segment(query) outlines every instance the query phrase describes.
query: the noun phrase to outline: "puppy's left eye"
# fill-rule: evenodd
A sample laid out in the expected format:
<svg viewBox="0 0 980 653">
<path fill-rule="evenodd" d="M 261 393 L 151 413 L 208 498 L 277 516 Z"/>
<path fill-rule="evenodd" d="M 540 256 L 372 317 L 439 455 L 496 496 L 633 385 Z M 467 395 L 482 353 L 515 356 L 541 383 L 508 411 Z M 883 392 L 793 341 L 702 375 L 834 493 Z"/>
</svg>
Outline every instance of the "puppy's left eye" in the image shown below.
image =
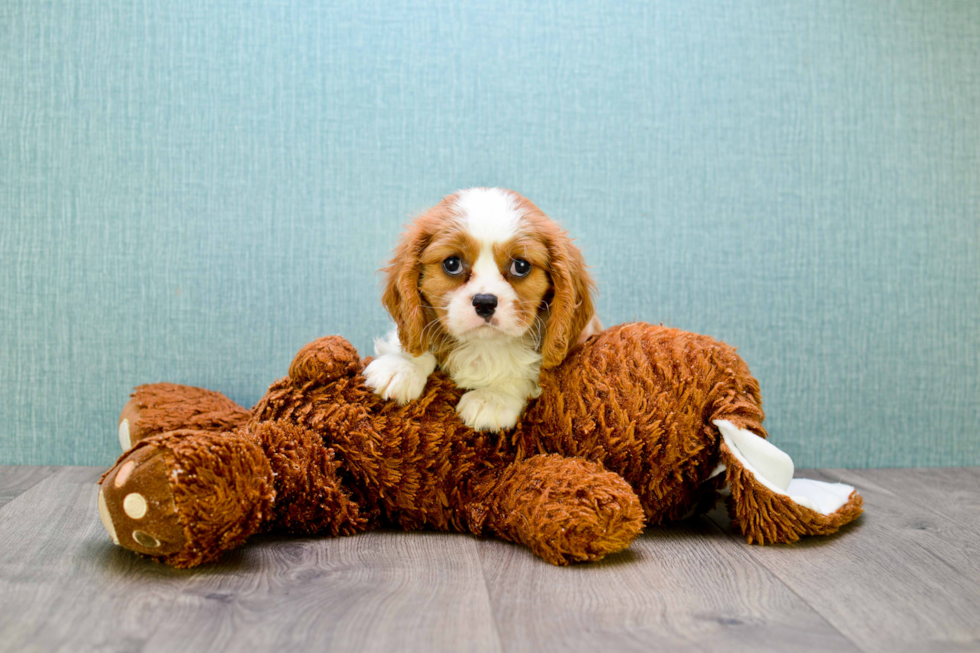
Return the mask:
<svg viewBox="0 0 980 653">
<path fill-rule="evenodd" d="M 525 277 L 531 270 L 531 265 L 528 261 L 521 259 L 513 259 L 509 270 L 510 274 L 516 277 Z"/>
<path fill-rule="evenodd" d="M 463 271 L 462 260 L 457 256 L 451 256 L 443 261 L 442 266 L 444 271 L 448 274 L 454 276 L 460 275 Z"/>
</svg>

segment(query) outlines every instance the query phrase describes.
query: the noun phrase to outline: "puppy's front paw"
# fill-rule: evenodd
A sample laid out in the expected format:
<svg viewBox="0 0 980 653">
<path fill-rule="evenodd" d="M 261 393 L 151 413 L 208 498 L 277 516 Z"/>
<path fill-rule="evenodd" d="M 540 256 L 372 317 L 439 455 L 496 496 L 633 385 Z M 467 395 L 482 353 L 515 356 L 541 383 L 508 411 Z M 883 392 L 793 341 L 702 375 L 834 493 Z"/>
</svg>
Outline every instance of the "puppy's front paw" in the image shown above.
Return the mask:
<svg viewBox="0 0 980 653">
<path fill-rule="evenodd" d="M 429 374 L 412 360 L 400 355 L 385 354 L 375 359 L 364 370 L 365 382 L 375 393 L 385 399 L 394 399 L 400 404 L 404 404 L 421 396 L 426 384 Z"/>
<path fill-rule="evenodd" d="M 473 390 L 464 393 L 457 405 L 456 411 L 467 426 L 480 431 L 499 431 L 514 427 L 526 401 L 511 394 L 487 387 Z"/>
</svg>

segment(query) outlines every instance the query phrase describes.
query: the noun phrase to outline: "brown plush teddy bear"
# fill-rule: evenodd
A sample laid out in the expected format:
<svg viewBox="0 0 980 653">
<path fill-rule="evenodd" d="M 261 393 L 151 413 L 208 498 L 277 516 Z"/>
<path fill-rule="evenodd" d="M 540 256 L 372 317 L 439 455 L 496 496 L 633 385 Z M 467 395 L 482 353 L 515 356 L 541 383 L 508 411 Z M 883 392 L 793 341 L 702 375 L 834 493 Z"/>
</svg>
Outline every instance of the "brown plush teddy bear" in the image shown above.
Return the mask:
<svg viewBox="0 0 980 653">
<path fill-rule="evenodd" d="M 477 432 L 463 425 L 454 411 L 461 393 L 444 374 L 434 374 L 420 398 L 402 406 L 380 399 L 366 386 L 362 374 L 366 362 L 344 338 L 324 337 L 301 349 L 284 377 L 249 412 L 217 392 L 170 384 L 139 386 L 120 416 L 120 439 L 126 452 L 103 478 L 98 511 L 116 544 L 181 568 L 212 561 L 260 531 L 348 535 L 385 525 L 491 534 L 526 545 L 544 560 L 557 564 L 598 559 L 627 547 L 646 524 L 658 524 L 711 508 L 720 494 L 725 495 L 734 524 L 752 543 L 793 542 L 802 535 L 830 534 L 860 514 L 862 499 L 850 486 L 794 479 L 791 460 L 765 440 L 759 385 L 732 348 L 704 336 L 644 324 L 613 327 L 590 338 L 555 369 L 540 373 L 541 396 L 530 402 L 515 429 L 502 433 Z"/>
</svg>

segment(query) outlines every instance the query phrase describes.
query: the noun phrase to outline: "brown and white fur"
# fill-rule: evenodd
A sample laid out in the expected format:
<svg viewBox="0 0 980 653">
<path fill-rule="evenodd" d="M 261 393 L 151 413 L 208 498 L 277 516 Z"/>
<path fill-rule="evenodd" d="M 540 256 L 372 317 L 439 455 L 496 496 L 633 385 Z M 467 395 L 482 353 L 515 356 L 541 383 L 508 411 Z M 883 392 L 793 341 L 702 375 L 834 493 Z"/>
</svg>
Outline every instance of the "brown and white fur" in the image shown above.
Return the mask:
<svg viewBox="0 0 980 653">
<path fill-rule="evenodd" d="M 398 327 L 386 338 L 375 341 L 376 357 L 364 371 L 368 386 L 381 396 L 405 403 L 420 396 L 428 378 L 437 366 L 451 376 L 457 386 L 466 390 L 455 409 L 463 421 L 473 429 L 495 431 L 514 427 L 528 399 L 539 395 L 538 372 L 557 366 L 573 346 L 602 329 L 594 311 L 594 285 L 586 270 L 583 257 L 565 232 L 531 202 L 515 192 L 497 188 L 472 188 L 452 194 L 415 220 L 404 234 L 385 272 L 383 303 Z"/>
</svg>

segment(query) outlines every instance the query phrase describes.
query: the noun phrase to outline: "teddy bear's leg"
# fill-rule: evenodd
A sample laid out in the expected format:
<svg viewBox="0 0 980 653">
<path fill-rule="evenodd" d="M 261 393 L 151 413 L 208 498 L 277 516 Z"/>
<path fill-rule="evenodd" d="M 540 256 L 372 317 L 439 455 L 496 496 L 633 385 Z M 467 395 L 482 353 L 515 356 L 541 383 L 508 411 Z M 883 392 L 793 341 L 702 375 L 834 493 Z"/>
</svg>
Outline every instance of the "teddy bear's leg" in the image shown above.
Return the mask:
<svg viewBox="0 0 980 653">
<path fill-rule="evenodd" d="M 113 541 L 123 547 L 179 567 L 192 567 L 218 558 L 222 552 L 240 545 L 248 536 L 260 530 L 271 514 L 275 497 L 273 472 L 259 438 L 243 429 L 229 433 L 189 430 L 180 430 L 140 440 L 103 476 L 98 500 L 100 516 Z"/>
<path fill-rule="evenodd" d="M 307 533 L 352 534 L 372 527 L 376 515 L 351 498 L 336 472 L 339 464 L 314 432 L 292 424 L 262 423 L 225 433 L 193 430 L 181 430 L 140 440 L 103 478 L 98 507 L 106 529 L 116 544 L 178 567 L 192 567 L 218 558 L 226 550 L 240 546 L 248 536 L 264 530 L 277 529 Z"/>
<path fill-rule="evenodd" d="M 142 439 L 180 429 L 190 429 L 214 432 L 224 432 L 231 431 L 245 423 L 249 417 L 248 411 L 220 393 L 190 386 L 167 383 L 156 383 L 137 387 L 119 416 L 118 427 L 119 442 L 124 452 Z"/>
<path fill-rule="evenodd" d="M 471 530 L 477 534 L 492 532 L 506 539 L 527 545 L 538 556 L 556 565 L 564 565 L 579 561 L 598 560 L 611 553 L 625 549 L 644 528 L 644 514 L 639 500 L 628 484 L 619 475 L 606 471 L 600 464 L 580 459 L 545 454 L 536 456 L 512 465 L 483 492 L 477 491 L 483 498 L 467 508 Z"/>
<path fill-rule="evenodd" d="M 740 428 L 728 420 L 715 419 L 713 423 L 722 435 L 720 471 L 725 471 L 729 496 L 728 505 L 733 524 L 745 535 L 749 543 L 783 543 L 797 541 L 802 535 L 828 535 L 858 517 L 862 511 L 862 499 L 850 485 L 793 478 L 795 466 L 788 455 L 747 428 Z"/>
</svg>

